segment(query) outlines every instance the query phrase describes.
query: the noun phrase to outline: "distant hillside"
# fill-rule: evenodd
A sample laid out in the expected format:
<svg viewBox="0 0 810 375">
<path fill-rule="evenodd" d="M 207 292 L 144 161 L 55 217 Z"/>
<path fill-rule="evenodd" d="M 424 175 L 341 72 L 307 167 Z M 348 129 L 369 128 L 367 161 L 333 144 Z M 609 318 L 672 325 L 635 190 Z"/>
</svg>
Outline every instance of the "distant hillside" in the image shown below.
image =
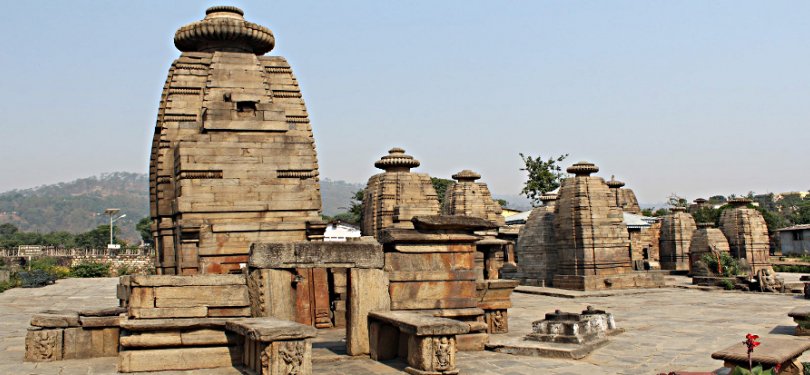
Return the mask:
<svg viewBox="0 0 810 375">
<path fill-rule="evenodd" d="M 23 231 L 39 232 L 66 231 L 74 233 L 84 232 L 106 223 L 109 218 L 102 212 L 108 208 L 118 208 L 128 216 L 115 223 L 120 228 L 122 238 L 131 242 L 137 242 L 140 238 L 135 229 L 135 224 L 142 218 L 148 215 L 148 177 L 144 174 L 121 172 L 116 172 L 67 182 L 21 190 L 13 190 L 0 194 L 0 223 L 11 223 Z"/>
<path fill-rule="evenodd" d="M 0 194 L 0 223 L 12 223 L 21 230 L 45 233 L 55 231 L 66 231 L 74 233 L 82 233 L 106 223 L 109 218 L 102 212 L 107 208 L 118 208 L 128 216 L 115 224 L 120 227 L 122 237 L 130 242 L 137 242 L 140 238 L 134 226 L 142 218 L 148 216 L 148 175 L 121 171 L 67 182 L 21 190 L 13 190 Z M 321 182 L 321 192 L 324 215 L 332 216 L 345 211 L 350 205 L 355 192 L 364 188 L 364 184 L 324 178 Z M 508 200 L 510 208 L 525 210 L 531 208 L 528 200 L 523 196 L 494 194 L 495 198 Z"/>
<path fill-rule="evenodd" d="M 325 177 L 321 182 L 321 189 L 323 214 L 329 216 L 333 216 L 339 213 L 347 211 L 353 197 L 357 191 L 365 188 L 365 184 L 355 183 L 351 183 L 340 180 L 335 181 Z"/>
</svg>

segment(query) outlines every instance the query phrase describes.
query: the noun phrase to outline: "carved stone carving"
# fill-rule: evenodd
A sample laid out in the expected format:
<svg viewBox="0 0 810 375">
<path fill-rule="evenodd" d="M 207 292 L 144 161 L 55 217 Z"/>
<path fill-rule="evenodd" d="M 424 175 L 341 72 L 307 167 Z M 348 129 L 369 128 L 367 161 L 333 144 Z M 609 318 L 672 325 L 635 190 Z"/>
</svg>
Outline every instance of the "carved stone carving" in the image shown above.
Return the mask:
<svg viewBox="0 0 810 375">
<path fill-rule="evenodd" d="M 302 375 L 302 364 L 304 360 L 305 350 L 305 343 L 301 341 L 282 342 L 279 346 L 279 355 L 282 362 L 280 364 L 281 374 L 290 375 Z"/>
<path fill-rule="evenodd" d="M 49 330 L 45 330 L 29 330 L 26 339 L 26 347 L 25 360 L 28 361 L 38 362 L 60 360 L 62 359 L 62 341 L 63 329 Z"/>
<path fill-rule="evenodd" d="M 454 367 L 452 358 L 453 354 L 453 338 L 442 337 L 440 338 L 434 338 L 434 358 L 435 360 L 434 369 L 439 371 L 452 369 Z"/>
</svg>

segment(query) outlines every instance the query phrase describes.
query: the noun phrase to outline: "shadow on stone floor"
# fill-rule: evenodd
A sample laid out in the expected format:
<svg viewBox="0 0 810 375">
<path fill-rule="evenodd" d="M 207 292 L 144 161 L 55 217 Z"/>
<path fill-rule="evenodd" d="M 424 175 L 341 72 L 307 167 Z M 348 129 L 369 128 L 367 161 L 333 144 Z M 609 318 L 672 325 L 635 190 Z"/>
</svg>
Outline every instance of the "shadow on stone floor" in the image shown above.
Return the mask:
<svg viewBox="0 0 810 375">
<path fill-rule="evenodd" d="M 769 333 L 774 334 L 794 335 L 796 327 L 797 326 L 782 325 L 778 325 L 772 329 Z"/>
</svg>

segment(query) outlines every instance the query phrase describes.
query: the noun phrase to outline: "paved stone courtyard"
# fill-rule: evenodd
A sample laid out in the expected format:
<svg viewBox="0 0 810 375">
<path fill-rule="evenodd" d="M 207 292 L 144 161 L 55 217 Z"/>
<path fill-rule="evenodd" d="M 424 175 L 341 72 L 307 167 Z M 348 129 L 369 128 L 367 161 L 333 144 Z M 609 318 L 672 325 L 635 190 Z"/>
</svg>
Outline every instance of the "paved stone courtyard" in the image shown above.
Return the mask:
<svg viewBox="0 0 810 375">
<path fill-rule="evenodd" d="M 710 358 L 710 353 L 742 340 L 749 331 L 762 336 L 789 335 L 794 325 L 786 313 L 794 307 L 810 305 L 810 301 L 795 296 L 695 290 L 674 287 L 612 294 L 605 296 L 594 295 L 576 298 L 564 298 L 522 293 L 513 294 L 514 307 L 509 312 L 511 335 L 520 336 L 530 331 L 531 322 L 556 309 L 577 312 L 589 305 L 615 313 L 617 324 L 627 332 L 611 338 L 611 343 L 579 361 L 525 357 L 489 352 L 459 352 L 457 359 L 458 366 L 463 374 L 652 374 L 677 370 L 708 371 L 718 368 L 722 363 Z M 0 295 L 0 374 L 115 374 L 116 358 L 70 360 L 46 363 L 22 363 L 25 333 L 31 314 L 44 309 L 107 307 L 115 305 L 115 278 L 100 279 L 64 279 L 51 286 L 37 289 L 12 289 Z M 404 364 L 398 361 L 379 363 L 367 359 L 351 359 L 342 355 L 342 330 L 324 330 L 314 345 L 314 374 L 400 374 Z M 189 372 L 165 372 L 161 374 L 239 374 L 236 370 L 198 371 Z M 670 278 L 670 284 L 685 284 L 686 278 Z M 810 354 L 804 354 L 802 361 L 810 361 Z M 788 275 L 791 280 L 798 276 Z"/>
</svg>

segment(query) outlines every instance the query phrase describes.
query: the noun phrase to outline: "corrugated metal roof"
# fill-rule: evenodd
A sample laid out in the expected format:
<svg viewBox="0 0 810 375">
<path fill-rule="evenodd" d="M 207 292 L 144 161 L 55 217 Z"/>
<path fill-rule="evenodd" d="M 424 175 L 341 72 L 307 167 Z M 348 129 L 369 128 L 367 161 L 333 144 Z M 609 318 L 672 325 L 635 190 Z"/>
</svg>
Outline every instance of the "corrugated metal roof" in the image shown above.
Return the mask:
<svg viewBox="0 0 810 375">
<path fill-rule="evenodd" d="M 506 224 L 524 224 L 528 218 L 531 212 L 531 210 L 527 211 L 525 211 L 520 213 L 508 216 L 505 219 Z"/>
<path fill-rule="evenodd" d="M 648 228 L 657 219 L 631 213 L 623 212 L 623 220 L 627 227 L 635 229 Z"/>
<path fill-rule="evenodd" d="M 793 226 L 780 229 L 776 230 L 779 231 L 785 231 L 804 230 L 810 230 L 810 224 L 804 224 L 800 225 L 795 225 Z"/>
</svg>

